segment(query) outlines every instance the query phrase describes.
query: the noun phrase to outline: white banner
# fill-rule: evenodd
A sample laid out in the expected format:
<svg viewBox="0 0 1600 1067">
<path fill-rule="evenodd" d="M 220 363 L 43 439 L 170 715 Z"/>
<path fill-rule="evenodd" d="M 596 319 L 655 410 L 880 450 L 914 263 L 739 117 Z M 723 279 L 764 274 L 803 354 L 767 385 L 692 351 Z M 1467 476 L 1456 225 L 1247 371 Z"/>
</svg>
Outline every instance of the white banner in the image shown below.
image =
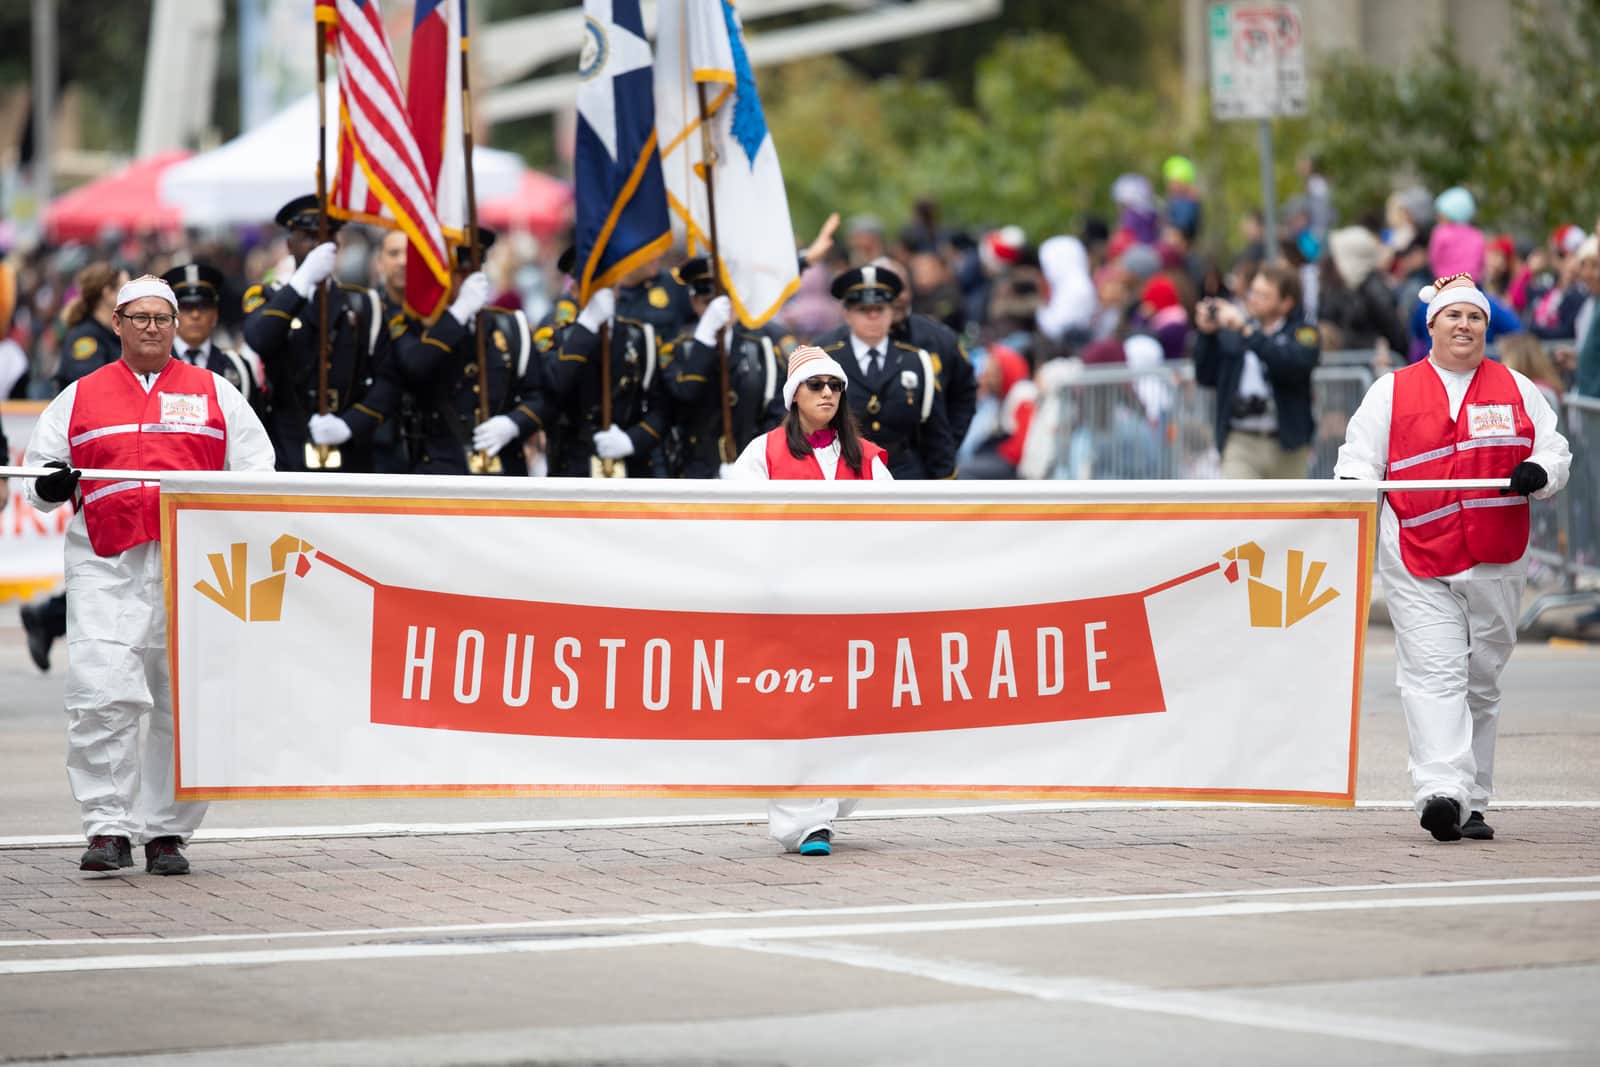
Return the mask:
<svg viewBox="0 0 1600 1067">
<path fill-rule="evenodd" d="M 558 480 L 180 475 L 163 481 L 163 515 L 179 757 L 178 795 L 185 798 L 426 794 L 839 795 L 1228 799 L 1353 804 L 1360 682 L 1377 508 L 1370 490 L 1338 483 L 844 484 L 611 483 Z"/>
<path fill-rule="evenodd" d="M 28 595 L 37 590 L 55 585 L 61 580 L 66 527 L 74 511 L 70 503 L 48 514 L 40 513 L 26 501 L 21 478 L 9 478 L 9 499 L 0 513 L 0 600 Z M 44 402 L 0 401 L 0 414 L 10 453 L 5 462 L 20 464 L 39 415 L 46 406 Z"/>
</svg>

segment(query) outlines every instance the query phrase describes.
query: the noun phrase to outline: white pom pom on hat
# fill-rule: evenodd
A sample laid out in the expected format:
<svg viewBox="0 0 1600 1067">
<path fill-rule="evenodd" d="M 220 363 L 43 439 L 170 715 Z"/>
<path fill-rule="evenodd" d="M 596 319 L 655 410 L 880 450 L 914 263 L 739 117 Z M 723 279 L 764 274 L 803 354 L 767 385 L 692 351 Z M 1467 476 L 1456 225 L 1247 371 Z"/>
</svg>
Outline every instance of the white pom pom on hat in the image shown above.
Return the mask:
<svg viewBox="0 0 1600 1067">
<path fill-rule="evenodd" d="M 1433 284 L 1423 286 L 1418 295 L 1421 302 L 1431 302 L 1437 295 L 1439 291 Z"/>
</svg>

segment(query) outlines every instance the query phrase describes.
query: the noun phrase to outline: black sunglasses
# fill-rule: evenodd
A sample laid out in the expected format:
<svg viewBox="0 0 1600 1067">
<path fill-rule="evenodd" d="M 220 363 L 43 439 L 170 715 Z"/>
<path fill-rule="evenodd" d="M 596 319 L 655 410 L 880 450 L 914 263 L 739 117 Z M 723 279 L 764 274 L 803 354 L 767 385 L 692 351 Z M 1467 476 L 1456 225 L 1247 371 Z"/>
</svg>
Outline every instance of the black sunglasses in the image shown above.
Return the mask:
<svg viewBox="0 0 1600 1067">
<path fill-rule="evenodd" d="M 837 394 L 844 390 L 845 384 L 841 379 L 830 378 L 809 378 L 804 381 L 805 386 L 812 392 L 822 392 L 824 388 L 828 388 Z"/>
</svg>

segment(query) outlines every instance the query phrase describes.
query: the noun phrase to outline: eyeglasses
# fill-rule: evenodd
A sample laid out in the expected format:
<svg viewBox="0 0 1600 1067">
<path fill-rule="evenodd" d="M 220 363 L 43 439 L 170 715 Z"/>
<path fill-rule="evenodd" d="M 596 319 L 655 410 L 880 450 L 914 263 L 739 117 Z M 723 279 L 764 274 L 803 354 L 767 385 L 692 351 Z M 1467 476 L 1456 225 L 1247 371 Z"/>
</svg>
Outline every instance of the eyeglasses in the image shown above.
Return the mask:
<svg viewBox="0 0 1600 1067">
<path fill-rule="evenodd" d="M 842 380 L 835 378 L 811 378 L 805 380 L 804 384 L 809 391 L 819 393 L 826 389 L 830 389 L 836 394 L 843 392 L 845 384 Z"/>
<path fill-rule="evenodd" d="M 159 329 L 175 327 L 179 317 L 175 314 L 119 313 L 123 319 L 130 322 L 139 329 L 148 329 L 153 325 Z"/>
</svg>

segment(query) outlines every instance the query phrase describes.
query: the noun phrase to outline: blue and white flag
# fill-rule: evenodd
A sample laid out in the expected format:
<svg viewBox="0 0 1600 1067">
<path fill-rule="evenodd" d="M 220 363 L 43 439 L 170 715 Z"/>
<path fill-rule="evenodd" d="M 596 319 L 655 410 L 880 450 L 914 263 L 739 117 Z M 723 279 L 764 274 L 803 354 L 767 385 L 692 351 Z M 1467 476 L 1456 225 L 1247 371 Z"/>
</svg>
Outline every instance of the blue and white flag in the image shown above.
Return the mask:
<svg viewBox="0 0 1600 1067">
<path fill-rule="evenodd" d="M 585 303 L 595 290 L 614 285 L 623 275 L 668 250 L 671 234 L 656 138 L 651 47 L 646 38 L 638 0 L 585 0 L 585 35 L 579 62 L 578 120 L 575 157 L 576 227 L 575 241 L 580 303 Z"/>
<path fill-rule="evenodd" d="M 659 0 L 657 25 L 656 122 L 673 229 L 692 255 L 708 252 L 711 232 L 697 86 L 706 85 L 710 132 L 716 158 L 713 173 L 722 283 L 740 320 L 748 327 L 760 326 L 775 315 L 799 286 L 796 246 L 777 151 L 764 117 L 737 12 L 728 0 Z"/>
</svg>

